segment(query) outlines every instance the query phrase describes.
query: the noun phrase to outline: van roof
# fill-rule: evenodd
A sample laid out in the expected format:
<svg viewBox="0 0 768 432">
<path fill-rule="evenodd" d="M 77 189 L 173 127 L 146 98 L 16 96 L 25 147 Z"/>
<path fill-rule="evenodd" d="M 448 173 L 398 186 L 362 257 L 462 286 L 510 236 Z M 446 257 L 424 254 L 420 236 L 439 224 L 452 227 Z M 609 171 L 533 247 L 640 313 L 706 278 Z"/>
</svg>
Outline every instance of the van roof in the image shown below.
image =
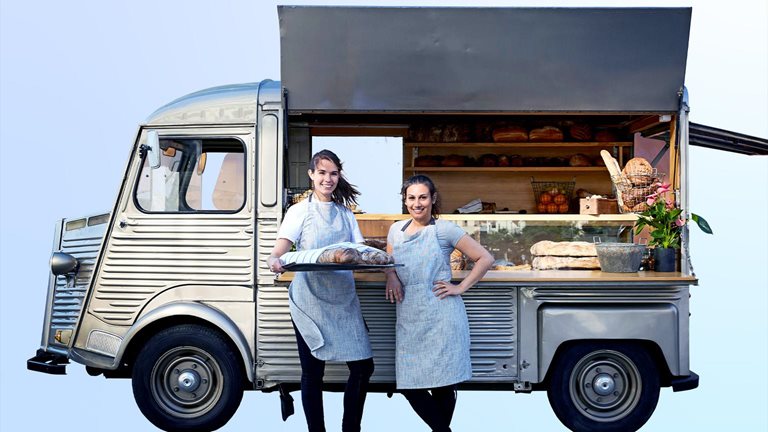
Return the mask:
<svg viewBox="0 0 768 432">
<path fill-rule="evenodd" d="M 279 82 L 266 80 L 260 82 L 226 85 L 209 88 L 185 95 L 159 108 L 146 119 L 145 124 L 154 126 L 163 125 L 217 124 L 244 124 L 256 122 L 257 101 L 260 88 L 263 84 L 272 87 L 276 85 L 279 92 Z"/>
</svg>

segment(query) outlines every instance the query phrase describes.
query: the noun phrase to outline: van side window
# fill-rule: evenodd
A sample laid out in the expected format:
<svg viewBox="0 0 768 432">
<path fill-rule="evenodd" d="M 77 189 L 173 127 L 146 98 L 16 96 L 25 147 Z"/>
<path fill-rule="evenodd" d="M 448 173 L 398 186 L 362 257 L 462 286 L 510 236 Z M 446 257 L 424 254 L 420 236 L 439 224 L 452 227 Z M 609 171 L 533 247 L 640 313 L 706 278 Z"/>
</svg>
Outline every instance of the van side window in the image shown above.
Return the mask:
<svg viewBox="0 0 768 432">
<path fill-rule="evenodd" d="M 140 210 L 153 213 L 231 212 L 236 212 L 245 204 L 245 160 L 243 143 L 236 139 L 226 138 L 192 139 L 188 138 L 161 138 L 160 143 L 161 153 L 161 167 L 154 169 L 150 169 L 148 158 L 144 158 L 135 192 L 135 202 Z"/>
</svg>

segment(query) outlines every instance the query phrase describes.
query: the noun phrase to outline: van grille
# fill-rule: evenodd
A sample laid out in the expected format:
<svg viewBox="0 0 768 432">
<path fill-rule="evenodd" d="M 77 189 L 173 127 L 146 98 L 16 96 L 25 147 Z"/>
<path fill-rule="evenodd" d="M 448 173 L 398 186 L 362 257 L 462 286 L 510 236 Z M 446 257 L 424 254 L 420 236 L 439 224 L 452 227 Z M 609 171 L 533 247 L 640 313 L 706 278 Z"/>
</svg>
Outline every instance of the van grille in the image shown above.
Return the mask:
<svg viewBox="0 0 768 432">
<path fill-rule="evenodd" d="M 56 276 L 51 304 L 50 323 L 51 335 L 55 334 L 56 330 L 74 329 L 78 321 L 89 284 L 94 271 L 94 267 L 109 219 L 108 214 L 104 214 L 86 218 L 66 220 L 61 235 L 60 251 L 69 254 L 78 259 L 80 266 L 74 280 L 69 280 L 64 276 Z"/>
</svg>

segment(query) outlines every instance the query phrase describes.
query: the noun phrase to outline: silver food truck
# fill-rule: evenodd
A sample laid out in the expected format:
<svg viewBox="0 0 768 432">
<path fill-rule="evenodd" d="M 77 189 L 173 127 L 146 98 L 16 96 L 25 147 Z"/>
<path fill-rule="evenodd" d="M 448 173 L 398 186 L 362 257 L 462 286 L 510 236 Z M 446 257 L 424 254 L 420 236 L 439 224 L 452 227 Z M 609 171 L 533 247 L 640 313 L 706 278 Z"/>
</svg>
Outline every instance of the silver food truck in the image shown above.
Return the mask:
<svg viewBox="0 0 768 432">
<path fill-rule="evenodd" d="M 531 246 L 541 240 L 639 242 L 633 228 L 638 214 L 623 208 L 581 215 L 578 202 L 538 203 L 542 186 L 576 201 L 576 189 L 607 196 L 615 192 L 610 174 L 597 157 L 605 149 L 621 164 L 643 154 L 672 185 L 678 206 L 688 215 L 688 144 L 750 154 L 768 154 L 768 141 L 691 123 L 684 80 L 691 8 L 395 8 L 279 6 L 282 80 L 216 87 L 186 95 L 154 111 L 133 140 L 120 191 L 109 213 L 62 219 L 56 225 L 41 344 L 28 369 L 62 375 L 70 361 L 81 363 L 90 375 L 131 379 L 137 404 L 151 423 L 164 430 L 213 430 L 225 424 L 238 409 L 244 390 L 275 392 L 281 397 L 284 418 L 293 412 L 291 392 L 299 389 L 300 368 L 288 305 L 289 273 L 277 277 L 265 266 L 285 211 L 310 188 L 307 169 L 315 137 L 400 137 L 402 170 L 374 174 L 402 178 L 427 173 L 442 192 L 444 217 L 457 223 L 493 253 L 499 265 L 463 297 L 470 322 L 473 377 L 459 389 L 516 392 L 547 391 L 553 411 L 566 427 L 578 431 L 626 431 L 639 429 L 654 412 L 662 386 L 678 391 L 697 388 L 699 377 L 689 369 L 689 295 L 697 280 L 692 270 L 688 233 L 684 228 L 674 272 L 641 271 L 622 273 L 572 269 L 567 265 L 543 271 L 532 266 Z M 383 274 L 357 272 L 356 284 L 374 351 L 373 391 L 394 393 L 395 307 L 383 298 Z M 385 239 L 391 222 L 408 217 L 401 214 L 356 214 L 365 238 Z M 346 366 L 330 363 L 325 371 L 326 390 L 341 391 L 346 380 Z M 526 141 L 499 138 L 504 130 L 531 132 Z M 536 129 L 559 130 L 561 134 L 533 140 Z M 375 168 L 378 148 L 360 147 Z M 462 213 L 475 198 L 481 201 L 479 212 Z M 453 277 L 460 280 L 467 270 L 458 265 Z"/>
</svg>

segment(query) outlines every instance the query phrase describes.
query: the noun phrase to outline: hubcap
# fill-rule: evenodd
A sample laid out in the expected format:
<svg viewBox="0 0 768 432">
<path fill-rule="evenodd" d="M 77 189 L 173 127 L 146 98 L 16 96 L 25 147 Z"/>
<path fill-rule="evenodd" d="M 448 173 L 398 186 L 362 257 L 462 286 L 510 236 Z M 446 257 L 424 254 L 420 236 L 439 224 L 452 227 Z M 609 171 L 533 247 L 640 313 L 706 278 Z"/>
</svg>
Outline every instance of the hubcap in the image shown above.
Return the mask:
<svg viewBox="0 0 768 432">
<path fill-rule="evenodd" d="M 583 415 L 593 420 L 601 422 L 614 422 L 628 415 L 639 403 L 642 387 L 642 382 L 638 369 L 630 359 L 620 352 L 609 350 L 600 350 L 591 353 L 582 358 L 574 367 L 569 380 L 569 389 L 571 398 L 574 404 L 581 409 Z"/>
<path fill-rule="evenodd" d="M 150 384 L 153 397 L 161 408 L 174 417 L 187 418 L 199 417 L 214 407 L 221 397 L 223 390 L 222 373 L 218 362 L 206 351 L 197 347 L 186 346 L 172 349 L 167 352 L 157 360 L 152 371 Z"/>
<path fill-rule="evenodd" d="M 615 383 L 612 377 L 605 374 L 601 374 L 595 378 L 592 384 L 594 391 L 599 394 L 605 396 L 613 393 L 615 387 Z"/>
<path fill-rule="evenodd" d="M 200 376 L 195 371 L 191 370 L 186 370 L 179 375 L 178 382 L 178 387 L 187 392 L 193 392 L 199 388 L 200 384 Z"/>
</svg>

